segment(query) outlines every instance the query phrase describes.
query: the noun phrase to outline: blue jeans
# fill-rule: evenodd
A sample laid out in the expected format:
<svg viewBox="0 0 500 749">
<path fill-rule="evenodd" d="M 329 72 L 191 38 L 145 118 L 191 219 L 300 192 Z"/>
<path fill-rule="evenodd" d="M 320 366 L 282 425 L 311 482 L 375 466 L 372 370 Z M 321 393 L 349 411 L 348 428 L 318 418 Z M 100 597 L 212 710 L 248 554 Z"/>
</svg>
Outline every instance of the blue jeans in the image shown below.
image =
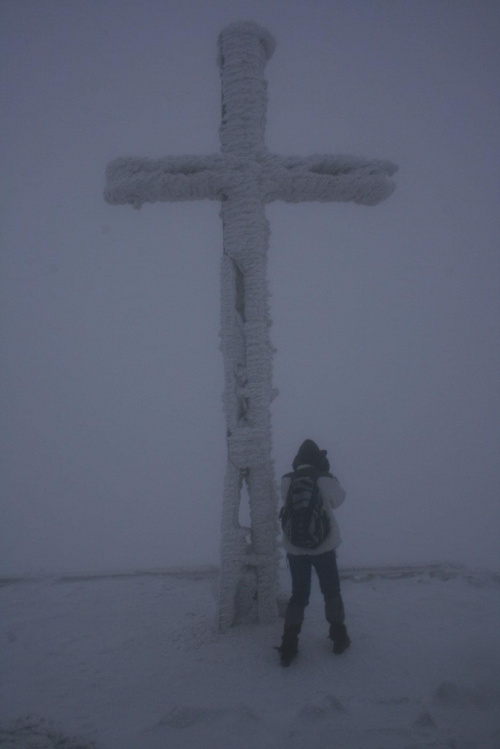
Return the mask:
<svg viewBox="0 0 500 749">
<path fill-rule="evenodd" d="M 292 580 L 292 595 L 288 604 L 285 616 L 285 628 L 293 626 L 301 627 L 304 617 L 304 612 L 309 602 L 311 589 L 312 566 L 316 571 L 324 600 L 326 620 L 330 623 L 343 623 L 345 618 L 344 608 L 340 591 L 340 582 L 335 551 L 333 550 L 317 555 L 299 555 L 287 554 Z"/>
</svg>

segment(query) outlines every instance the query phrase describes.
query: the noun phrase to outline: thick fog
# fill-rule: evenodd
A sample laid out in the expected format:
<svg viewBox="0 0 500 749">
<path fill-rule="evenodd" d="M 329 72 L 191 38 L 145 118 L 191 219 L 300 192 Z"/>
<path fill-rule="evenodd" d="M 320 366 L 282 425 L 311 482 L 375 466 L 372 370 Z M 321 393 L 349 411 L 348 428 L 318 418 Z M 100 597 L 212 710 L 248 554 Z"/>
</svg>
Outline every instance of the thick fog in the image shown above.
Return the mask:
<svg viewBox="0 0 500 749">
<path fill-rule="evenodd" d="M 498 568 L 500 447 L 499 58 L 500 9 L 497 2 L 401 2 L 397 0 L 189 0 L 88 0 L 84 2 L 4 0 L 1 10 L 2 157 L 1 392 L 1 575 L 124 569 L 218 562 L 219 528 L 226 453 L 222 405 L 223 373 L 219 342 L 219 281 L 222 235 L 217 202 L 144 205 L 141 211 L 106 205 L 103 196 L 105 166 L 117 156 L 205 155 L 219 151 L 220 83 L 216 57 L 217 35 L 229 22 L 252 19 L 274 33 L 278 46 L 266 69 L 269 96 L 267 147 L 281 155 L 353 154 L 397 162 L 397 190 L 387 202 L 373 208 L 337 203 L 287 205 L 275 202 L 266 208 L 271 228 L 269 267 L 275 383 L 281 393 L 272 405 L 276 477 L 288 470 L 299 443 L 308 436 L 327 449 L 334 469 L 348 495 L 337 515 L 343 538 L 340 565 L 448 561 Z"/>
</svg>

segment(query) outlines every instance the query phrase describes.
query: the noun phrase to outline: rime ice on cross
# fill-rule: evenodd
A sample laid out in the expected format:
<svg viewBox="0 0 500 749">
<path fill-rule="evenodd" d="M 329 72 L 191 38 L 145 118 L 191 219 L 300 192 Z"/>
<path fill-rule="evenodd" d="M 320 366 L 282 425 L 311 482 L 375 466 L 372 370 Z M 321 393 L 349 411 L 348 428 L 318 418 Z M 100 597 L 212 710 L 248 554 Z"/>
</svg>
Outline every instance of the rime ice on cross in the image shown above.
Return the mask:
<svg viewBox="0 0 500 749">
<path fill-rule="evenodd" d="M 391 177 L 398 167 L 387 161 L 370 161 L 357 157 L 314 155 L 305 158 L 280 156 L 269 153 L 264 143 L 267 97 L 264 69 L 276 46 L 269 31 L 249 21 L 230 25 L 220 33 L 218 60 L 222 82 L 221 155 L 172 157 L 156 160 L 123 157 L 108 165 L 105 198 L 109 203 L 139 206 L 146 202 L 208 199 L 220 201 L 223 230 L 221 338 L 225 378 L 224 405 L 227 424 L 228 461 L 224 486 L 218 626 L 224 632 L 253 597 L 257 600 L 258 619 L 264 623 L 275 619 L 278 562 L 277 541 L 277 502 L 271 440 L 270 404 L 275 394 L 272 385 L 272 348 L 268 332 L 270 325 L 266 270 L 269 233 L 264 207 L 270 201 L 338 201 L 374 205 L 387 198 L 395 190 Z M 243 482 L 247 485 L 250 507 L 251 529 L 240 527 L 238 518 Z"/>
</svg>

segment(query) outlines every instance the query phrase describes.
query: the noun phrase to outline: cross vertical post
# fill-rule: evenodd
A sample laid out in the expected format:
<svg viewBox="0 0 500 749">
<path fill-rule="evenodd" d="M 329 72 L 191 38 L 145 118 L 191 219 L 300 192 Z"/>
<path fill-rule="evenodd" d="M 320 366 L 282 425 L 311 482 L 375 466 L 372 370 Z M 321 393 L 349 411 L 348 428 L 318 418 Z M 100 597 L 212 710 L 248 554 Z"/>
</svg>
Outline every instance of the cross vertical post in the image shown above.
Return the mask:
<svg viewBox="0 0 500 749">
<path fill-rule="evenodd" d="M 278 544 L 277 499 L 272 452 L 270 404 L 276 393 L 272 386 L 272 347 L 269 335 L 270 324 L 267 277 L 267 258 L 270 234 L 264 204 L 279 199 L 287 202 L 334 201 L 374 205 L 389 197 L 395 187 L 391 178 L 397 168 L 392 162 L 348 156 L 283 157 L 269 153 L 265 146 L 267 86 L 263 71 L 275 48 L 275 40 L 267 30 L 252 22 L 233 23 L 220 33 L 218 58 L 222 89 L 221 154 L 202 156 L 167 157 L 162 159 L 116 158 L 107 168 L 105 199 L 112 204 L 130 204 L 139 209 L 144 202 L 208 199 L 220 201 L 223 232 L 223 249 L 221 271 L 221 347 L 224 363 L 224 406 L 227 430 L 227 461 L 222 508 L 220 589 L 217 619 L 220 632 L 226 630 L 256 604 L 258 621 L 271 622 L 277 615 Z M 251 528 L 240 527 L 239 512 L 244 482 L 248 490 Z"/>
<path fill-rule="evenodd" d="M 237 597 L 256 598 L 259 621 L 272 621 L 276 615 L 277 562 L 277 502 L 272 458 L 270 404 L 272 397 L 272 348 L 270 343 L 267 277 L 267 260 L 269 233 L 259 182 L 260 172 L 255 167 L 255 154 L 265 152 L 265 126 L 267 102 L 267 86 L 264 76 L 265 65 L 274 48 L 274 40 L 263 30 L 254 27 L 250 33 L 235 33 L 235 27 L 229 27 L 219 37 L 219 60 L 222 88 L 222 120 L 220 129 L 221 151 L 245 169 L 245 178 L 240 174 L 225 192 L 221 209 L 223 226 L 222 307 L 226 318 L 221 326 L 221 347 L 224 359 L 225 381 L 224 403 L 227 422 L 228 460 L 222 522 L 219 628 L 223 631 L 232 623 L 240 608 L 246 609 L 250 600 L 237 602 Z M 247 484 L 251 526 L 250 531 L 239 526 L 238 515 L 243 481 Z"/>
</svg>

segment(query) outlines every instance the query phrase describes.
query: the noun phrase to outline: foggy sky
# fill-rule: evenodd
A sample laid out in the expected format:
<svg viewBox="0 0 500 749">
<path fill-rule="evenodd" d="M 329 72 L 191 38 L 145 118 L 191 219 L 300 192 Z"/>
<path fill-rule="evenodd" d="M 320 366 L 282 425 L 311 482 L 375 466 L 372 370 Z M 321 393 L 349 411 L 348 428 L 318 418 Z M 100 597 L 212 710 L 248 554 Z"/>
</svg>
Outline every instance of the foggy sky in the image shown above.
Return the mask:
<svg viewBox="0 0 500 749">
<path fill-rule="evenodd" d="M 208 154 L 219 151 L 220 84 L 216 58 L 217 35 L 229 22 L 252 19 L 274 33 L 278 46 L 266 69 L 269 96 L 267 148 L 282 155 L 352 154 L 399 163 L 396 193 L 376 208 L 339 204 L 268 205 L 271 230 L 269 268 L 275 384 L 281 393 L 272 406 L 276 477 L 287 471 L 300 441 L 309 436 L 329 451 L 334 469 L 349 496 L 337 515 L 344 541 L 339 551 L 340 565 L 446 561 L 498 567 L 500 418 L 499 90 L 500 11 L 497 1 L 303 0 L 189 0 L 87 0 L 83 2 L 4 0 L 1 6 L 2 165 L 1 302 L 1 466 L 0 575 L 107 570 L 218 562 L 219 529 L 225 459 L 222 358 L 219 350 L 219 270 L 223 236 L 216 202 L 145 205 L 141 211 L 107 205 L 102 198 L 105 165 L 115 157 Z"/>
</svg>

